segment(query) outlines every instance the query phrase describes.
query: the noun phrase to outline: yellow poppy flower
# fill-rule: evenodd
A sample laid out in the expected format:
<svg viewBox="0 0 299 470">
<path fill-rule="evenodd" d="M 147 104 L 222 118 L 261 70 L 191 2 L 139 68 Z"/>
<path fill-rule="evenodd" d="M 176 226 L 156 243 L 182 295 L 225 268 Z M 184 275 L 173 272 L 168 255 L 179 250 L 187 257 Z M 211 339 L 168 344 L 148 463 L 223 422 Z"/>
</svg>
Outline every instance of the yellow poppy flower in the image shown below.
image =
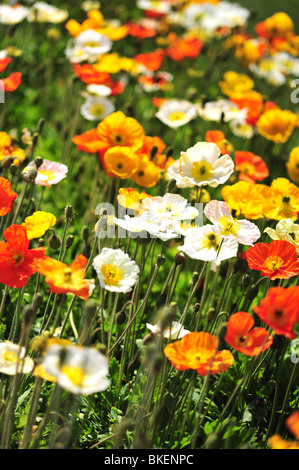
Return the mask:
<svg viewBox="0 0 299 470">
<path fill-rule="evenodd" d="M 253 89 L 254 85 L 254 81 L 250 77 L 245 74 L 240 74 L 236 72 L 232 71 L 226 71 L 223 76 L 223 80 L 219 82 L 219 86 L 222 92 L 227 95 L 230 96 L 236 93 L 240 93 L 249 91 Z"/>
<path fill-rule="evenodd" d="M 289 176 L 293 182 L 299 184 L 299 145 L 292 150 L 289 157 L 289 161 L 286 164 L 287 169 Z"/>
<path fill-rule="evenodd" d="M 283 143 L 287 141 L 299 123 L 298 116 L 292 112 L 288 110 L 282 110 L 278 108 L 274 108 L 267 111 L 261 115 L 257 122 L 257 130 L 259 134 L 263 136 L 267 139 L 272 141 L 275 143 Z"/>
<path fill-rule="evenodd" d="M 27 217 L 22 225 L 26 227 L 27 236 L 29 240 L 42 237 L 46 231 L 56 224 L 56 217 L 52 214 L 47 212 L 41 211 L 35 211 L 31 216 Z"/>
</svg>

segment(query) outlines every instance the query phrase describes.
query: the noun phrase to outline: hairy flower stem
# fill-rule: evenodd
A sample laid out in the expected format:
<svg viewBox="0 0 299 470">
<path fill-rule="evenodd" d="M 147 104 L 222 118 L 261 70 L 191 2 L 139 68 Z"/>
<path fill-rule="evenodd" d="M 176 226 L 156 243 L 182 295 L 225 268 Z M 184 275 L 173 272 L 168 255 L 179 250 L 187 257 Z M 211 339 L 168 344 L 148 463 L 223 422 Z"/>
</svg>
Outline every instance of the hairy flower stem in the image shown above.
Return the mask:
<svg viewBox="0 0 299 470">
<path fill-rule="evenodd" d="M 279 434 L 283 421 L 285 417 L 284 416 L 287 403 L 289 396 L 289 394 L 295 378 L 298 373 L 298 365 L 299 361 L 296 361 L 293 368 L 291 375 L 285 394 L 283 403 L 279 420 L 276 430 L 275 434 Z"/>
<path fill-rule="evenodd" d="M 31 449 L 37 449 L 41 440 L 44 429 L 48 422 L 52 413 L 57 410 L 59 405 L 60 399 L 61 389 L 59 385 L 55 384 L 52 390 L 48 407 L 47 408 L 43 418 L 39 425 L 36 433 L 35 438 L 32 444 Z"/>
<path fill-rule="evenodd" d="M 19 292 L 18 302 L 17 303 L 17 307 L 16 307 L 12 322 L 9 337 L 9 341 L 13 342 L 17 331 L 21 309 L 22 302 L 24 294 L 25 288 L 26 287 L 22 287 Z"/>
<path fill-rule="evenodd" d="M 205 269 L 207 264 L 207 262 L 205 262 L 201 270 L 197 280 L 193 286 L 192 286 L 183 311 L 180 321 L 180 322 L 183 326 L 185 318 L 188 312 L 189 307 L 194 296 L 198 288 L 203 275 Z"/>
<path fill-rule="evenodd" d="M 43 382 L 41 378 L 37 377 L 36 376 L 33 391 L 30 402 L 30 406 L 27 418 L 26 426 L 24 432 L 22 441 L 19 449 L 27 449 L 30 443 L 31 438 L 32 434 L 32 428 L 36 415 L 39 403 L 39 399 Z"/>
</svg>

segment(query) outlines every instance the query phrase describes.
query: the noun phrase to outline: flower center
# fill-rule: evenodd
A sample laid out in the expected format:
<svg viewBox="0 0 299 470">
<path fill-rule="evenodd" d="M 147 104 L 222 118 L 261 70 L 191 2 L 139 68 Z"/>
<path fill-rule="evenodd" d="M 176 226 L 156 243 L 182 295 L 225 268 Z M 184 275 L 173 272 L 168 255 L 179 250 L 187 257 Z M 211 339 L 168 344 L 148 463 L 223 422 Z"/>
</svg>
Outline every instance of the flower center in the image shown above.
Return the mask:
<svg viewBox="0 0 299 470">
<path fill-rule="evenodd" d="M 23 253 L 15 253 L 13 256 L 13 258 L 15 262 L 14 264 L 17 266 L 21 265 L 22 264 L 24 260 L 24 256 Z"/>
<path fill-rule="evenodd" d="M 253 165 L 247 162 L 245 162 L 241 164 L 236 168 L 241 172 L 247 174 L 245 175 L 253 176 L 255 173 L 255 169 Z"/>
<path fill-rule="evenodd" d="M 55 173 L 51 170 L 46 169 L 42 170 L 39 169 L 38 171 L 39 175 L 42 175 L 47 177 L 48 181 L 50 181 L 54 179 L 55 177 Z"/>
<path fill-rule="evenodd" d="M 223 216 L 219 218 L 219 223 L 221 224 L 222 228 L 222 235 L 226 236 L 231 235 L 232 235 L 236 236 L 238 233 L 240 229 L 240 223 L 236 220 L 229 216 Z"/>
<path fill-rule="evenodd" d="M 122 145 L 123 143 L 123 139 L 122 135 L 118 134 L 115 134 L 111 136 L 111 138 L 112 142 L 116 145 Z"/>
<path fill-rule="evenodd" d="M 203 160 L 199 162 L 194 162 L 192 167 L 191 170 L 191 176 L 194 180 L 199 181 L 206 181 L 210 179 L 213 175 L 213 168 L 211 164 L 204 160 Z"/>
<path fill-rule="evenodd" d="M 277 256 L 269 256 L 265 261 L 264 265 L 271 271 L 276 271 L 283 266 L 284 262 L 283 259 Z"/>
<path fill-rule="evenodd" d="M 94 116 L 102 116 L 105 112 L 105 107 L 101 104 L 95 104 L 90 107 L 90 113 Z"/>
<path fill-rule="evenodd" d="M 186 116 L 186 113 L 179 111 L 174 111 L 168 115 L 168 119 L 172 122 L 175 121 L 179 121 L 183 120 Z"/>
<path fill-rule="evenodd" d="M 5 351 L 3 357 L 4 361 L 15 363 L 18 362 L 18 356 L 15 352 L 9 351 Z"/>
<path fill-rule="evenodd" d="M 101 271 L 104 277 L 104 281 L 106 285 L 110 286 L 113 285 L 117 285 L 120 280 L 122 276 L 122 273 L 119 267 L 113 264 L 106 264 L 108 265 L 104 265 L 101 269 Z"/>
<path fill-rule="evenodd" d="M 69 380 L 76 386 L 81 386 L 83 383 L 85 378 L 85 374 L 82 368 L 81 367 L 68 365 L 65 365 L 61 367 L 61 372 L 65 375 L 66 375 Z"/>
<path fill-rule="evenodd" d="M 65 268 L 63 275 L 64 279 L 64 282 L 67 283 L 71 282 L 72 276 L 72 270 L 69 268 Z"/>
<path fill-rule="evenodd" d="M 203 240 L 203 248 L 207 249 L 211 249 L 218 250 L 219 246 L 219 241 L 217 236 L 213 233 L 210 233 L 206 235 Z"/>
<path fill-rule="evenodd" d="M 250 336 L 246 335 L 241 335 L 243 336 L 237 336 L 235 339 L 235 341 L 238 346 L 245 347 L 250 347 L 252 343 L 252 338 Z"/>
</svg>

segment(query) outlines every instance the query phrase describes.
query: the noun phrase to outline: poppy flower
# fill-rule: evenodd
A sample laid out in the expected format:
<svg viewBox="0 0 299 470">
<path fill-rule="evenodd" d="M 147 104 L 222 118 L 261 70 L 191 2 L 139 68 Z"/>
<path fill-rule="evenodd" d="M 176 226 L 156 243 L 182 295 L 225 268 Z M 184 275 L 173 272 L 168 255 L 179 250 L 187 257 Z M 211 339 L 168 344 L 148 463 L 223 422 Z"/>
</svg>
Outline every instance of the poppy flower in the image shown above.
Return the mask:
<svg viewBox="0 0 299 470">
<path fill-rule="evenodd" d="M 20 86 L 21 82 L 22 73 L 18 72 L 14 72 L 7 77 L 1 80 L 4 86 L 4 91 L 6 92 L 10 92 L 14 91 Z"/>
<path fill-rule="evenodd" d="M 294 130 L 298 125 L 298 116 L 294 113 L 289 110 L 271 109 L 261 114 L 257 122 L 257 129 L 258 133 L 267 139 L 275 143 L 285 143 L 290 137 Z"/>
<path fill-rule="evenodd" d="M 106 144 L 103 143 L 100 139 L 97 129 L 91 129 L 81 134 L 74 137 L 73 136 L 72 142 L 76 144 L 77 145 L 77 149 L 80 150 L 90 153 L 96 153 L 101 151 L 102 150 L 107 148 Z"/>
<path fill-rule="evenodd" d="M 7 156 L 11 157 L 11 160 L 14 165 L 19 166 L 19 163 L 24 161 L 25 159 L 25 153 L 23 149 L 19 148 L 17 143 L 12 141 L 12 140 L 6 132 L 0 132 L 0 161 L 2 161 Z"/>
<path fill-rule="evenodd" d="M 157 33 L 155 29 L 146 27 L 139 24 L 135 22 L 130 22 L 126 25 L 128 28 L 128 35 L 131 36 L 136 37 L 141 40 L 147 38 L 156 37 Z"/>
<path fill-rule="evenodd" d="M 127 117 L 122 111 L 118 111 L 111 114 L 98 124 L 97 131 L 99 138 L 106 146 L 108 148 L 115 146 L 122 146 L 131 147 L 135 149 L 141 148 L 143 144 L 144 134 L 144 130 L 137 120 L 131 117 Z"/>
<path fill-rule="evenodd" d="M 10 212 L 14 201 L 17 197 L 18 196 L 11 188 L 11 186 L 10 182 L 6 179 L 2 177 L 0 177 L 0 216 L 3 216 Z"/>
<path fill-rule="evenodd" d="M 86 272 L 85 268 L 88 260 L 82 255 L 78 255 L 75 260 L 69 266 L 64 263 L 47 256 L 44 261 L 38 265 L 38 271 L 45 276 L 45 281 L 49 286 L 51 291 L 56 294 L 62 294 L 73 293 L 74 295 L 84 299 L 88 298 L 90 294 L 91 284 L 89 280 L 85 279 Z"/>
<path fill-rule="evenodd" d="M 205 137 L 205 141 L 208 142 L 212 142 L 216 144 L 219 148 L 221 152 L 221 154 L 229 154 L 231 153 L 233 149 L 233 145 L 225 138 L 225 134 L 221 131 L 217 131 L 209 130 L 206 133 Z"/>
<path fill-rule="evenodd" d="M 0 72 L 6 71 L 5 70 L 7 66 L 11 61 L 12 59 L 9 57 L 4 58 L 0 59 Z"/>
<path fill-rule="evenodd" d="M 257 179 L 257 181 L 261 181 L 269 176 L 269 171 L 266 164 L 263 159 L 259 156 L 251 152 L 245 151 L 236 151 L 234 156 L 235 162 L 235 170 L 240 172 L 239 175 L 239 179 L 243 181 L 248 181 L 254 183 Z"/>
<path fill-rule="evenodd" d="M 250 269 L 261 271 L 262 276 L 268 276 L 270 280 L 281 279 L 288 279 L 299 274 L 299 261 L 297 258 L 297 254 L 295 246 L 287 241 L 283 240 L 274 240 L 269 244 L 260 242 L 249 248 L 246 252 L 246 259 Z"/>
<path fill-rule="evenodd" d="M 165 54 L 173 60 L 176 61 L 180 61 L 186 58 L 196 58 L 200 54 L 203 47 L 203 42 L 196 38 L 179 38 L 175 33 L 171 33 L 167 36 L 170 43 L 169 47 L 165 49 Z"/>
<path fill-rule="evenodd" d="M 22 225 L 26 227 L 27 236 L 29 240 L 42 237 L 50 228 L 56 224 L 56 217 L 52 214 L 47 212 L 41 211 L 35 211 L 31 216 L 27 217 Z"/>
<path fill-rule="evenodd" d="M 189 369 L 193 369 L 197 371 L 200 376 L 205 376 L 209 373 L 212 375 L 225 372 L 234 362 L 234 356 L 227 350 L 222 350 L 217 352 L 219 343 L 217 337 L 205 332 L 191 332 L 183 337 L 180 341 L 168 344 L 164 349 L 164 353 L 176 369 L 180 371 Z"/>
<path fill-rule="evenodd" d="M 37 266 L 40 261 L 44 259 L 45 253 L 45 248 L 29 249 L 29 242 L 25 227 L 16 224 L 9 227 L 4 231 L 4 236 L 7 242 L 0 242 L 0 282 L 10 287 L 19 288 L 24 286 L 27 284 L 28 280 L 37 270 Z"/>
<path fill-rule="evenodd" d="M 299 319 L 299 286 L 287 287 L 289 288 L 279 287 L 270 288 L 265 298 L 262 299 L 259 305 L 254 307 L 254 311 L 259 317 L 259 318 L 269 326 L 274 329 L 275 333 L 279 335 L 282 335 L 290 339 L 296 338 L 296 334 L 293 330 L 295 324 Z"/>
<path fill-rule="evenodd" d="M 295 411 L 290 415 L 286 421 L 286 425 L 290 432 L 295 436 L 296 440 L 292 441 L 281 438 L 281 436 L 277 434 L 270 437 L 268 441 L 269 444 L 272 449 L 299 449 L 299 411 Z"/>
<path fill-rule="evenodd" d="M 135 61 L 145 66 L 148 70 L 155 71 L 159 69 L 160 68 L 163 61 L 165 55 L 163 49 L 158 49 L 154 51 L 147 53 L 141 53 L 134 56 Z"/>
<path fill-rule="evenodd" d="M 227 330 L 225 338 L 224 338 L 227 343 L 236 350 L 248 356 L 255 356 L 270 347 L 273 341 L 268 331 L 264 328 L 252 328 L 254 324 L 254 320 L 250 313 L 241 311 L 231 315 L 227 324 Z"/>
</svg>

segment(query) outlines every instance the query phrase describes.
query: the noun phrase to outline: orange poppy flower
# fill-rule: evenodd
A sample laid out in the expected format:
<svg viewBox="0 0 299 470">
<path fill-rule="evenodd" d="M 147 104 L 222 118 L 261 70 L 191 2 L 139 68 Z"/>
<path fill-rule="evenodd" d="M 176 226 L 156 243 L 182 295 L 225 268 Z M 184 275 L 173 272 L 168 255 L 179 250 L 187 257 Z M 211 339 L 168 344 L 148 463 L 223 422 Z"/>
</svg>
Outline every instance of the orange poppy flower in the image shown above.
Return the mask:
<svg viewBox="0 0 299 470">
<path fill-rule="evenodd" d="M 158 70 L 161 66 L 165 55 L 163 49 L 158 49 L 154 51 L 148 53 L 144 53 L 136 54 L 134 58 L 136 62 L 140 63 L 145 66 L 148 70 L 154 71 Z"/>
<path fill-rule="evenodd" d="M 161 169 L 152 161 L 149 158 L 146 154 L 141 154 L 143 155 L 139 155 L 140 160 L 139 161 L 136 170 L 132 175 L 132 178 L 139 186 L 149 188 L 155 186 L 160 179 L 161 175 Z"/>
<path fill-rule="evenodd" d="M 299 319 L 299 286 L 287 287 L 289 288 L 279 287 L 270 288 L 265 298 L 262 299 L 259 305 L 254 307 L 254 311 L 262 321 L 272 328 L 273 328 L 276 334 L 285 336 L 287 338 L 292 339 L 296 338 L 296 334 L 293 330 L 295 324 Z"/>
<path fill-rule="evenodd" d="M 22 73 L 18 72 L 14 72 L 7 77 L 1 80 L 4 86 L 4 91 L 6 92 L 10 92 L 14 91 L 20 86 L 21 82 Z"/>
<path fill-rule="evenodd" d="M 219 148 L 221 152 L 221 154 L 229 154 L 231 153 L 233 149 L 233 145 L 225 138 L 225 134 L 221 131 L 217 131 L 209 130 L 206 133 L 205 137 L 205 141 L 208 142 L 212 142 L 216 144 Z"/>
<path fill-rule="evenodd" d="M 99 139 L 99 135 L 98 134 L 97 129 L 92 129 L 90 130 L 85 132 L 79 135 L 76 135 L 71 141 L 77 145 L 77 149 L 80 150 L 90 153 L 95 153 L 107 148 L 105 144 Z"/>
<path fill-rule="evenodd" d="M 144 192 L 139 193 L 136 189 L 132 188 L 120 188 L 119 191 L 117 198 L 118 203 L 123 207 L 128 208 L 135 211 L 139 214 L 145 210 L 142 205 L 142 201 L 143 199 L 153 197 Z"/>
<path fill-rule="evenodd" d="M 227 350 L 222 350 L 217 352 L 219 344 L 217 337 L 205 332 L 191 332 L 183 337 L 180 341 L 168 344 L 164 349 L 164 353 L 176 369 L 180 371 L 188 369 L 193 369 L 197 371 L 200 376 L 205 376 L 209 373 L 212 375 L 226 371 L 234 362 L 234 356 Z"/>
<path fill-rule="evenodd" d="M 240 172 L 239 179 L 243 181 L 248 181 L 254 184 L 256 180 L 261 181 L 265 178 L 269 176 L 269 171 L 263 159 L 259 156 L 251 152 L 245 151 L 236 151 L 234 156 L 235 162 L 235 170 Z"/>
<path fill-rule="evenodd" d="M 6 71 L 5 70 L 7 66 L 11 61 L 12 59 L 8 57 L 6 58 L 0 59 L 0 72 Z"/>
<path fill-rule="evenodd" d="M 25 226 L 13 225 L 4 230 L 4 236 L 7 242 L 0 242 L 0 282 L 10 287 L 17 288 L 23 287 L 27 284 L 28 280 L 37 270 L 37 263 L 44 259 L 45 253 L 45 248 L 29 249 L 29 242 Z"/>
<path fill-rule="evenodd" d="M 165 49 L 165 54 L 173 60 L 176 61 L 180 61 L 186 58 L 196 58 L 200 53 L 203 47 L 203 42 L 196 38 L 180 38 L 174 33 L 170 33 L 167 38 L 171 46 Z"/>
<path fill-rule="evenodd" d="M 246 259 L 250 269 L 261 271 L 262 276 L 268 276 L 270 280 L 279 279 L 288 279 L 291 277 L 299 274 L 299 260 L 298 260 L 295 246 L 290 242 L 283 240 L 274 240 L 269 244 L 260 242 L 249 248 L 246 252 Z"/>
<path fill-rule="evenodd" d="M 15 142 L 12 142 L 11 138 L 9 136 L 6 132 L 0 132 L 0 161 L 4 159 L 5 157 L 10 156 L 12 159 L 13 163 L 18 167 L 19 163 L 25 160 L 25 153 L 23 149 L 19 148 Z"/>
<path fill-rule="evenodd" d="M 11 188 L 11 183 L 6 179 L 2 177 L 0 177 L 0 216 L 3 216 L 10 212 L 14 201 L 17 197 L 18 196 Z"/>
<path fill-rule="evenodd" d="M 72 293 L 76 296 L 86 299 L 90 296 L 90 282 L 85 278 L 86 272 L 85 268 L 88 260 L 82 255 L 78 255 L 75 260 L 69 266 L 62 262 L 54 259 L 50 257 L 46 257 L 44 261 L 38 265 L 38 271 L 43 275 L 45 275 L 45 281 L 49 286 L 51 291 L 56 294 L 63 294 Z"/>
<path fill-rule="evenodd" d="M 118 111 L 111 114 L 104 119 L 97 127 L 99 138 L 107 148 L 115 146 L 122 146 L 131 147 L 135 149 L 138 149 L 142 147 L 144 138 L 144 130 L 137 120 L 131 117 L 127 117 L 122 111 Z"/>
<path fill-rule="evenodd" d="M 269 336 L 269 332 L 264 328 L 252 328 L 254 324 L 254 321 L 250 313 L 241 311 L 231 315 L 227 324 L 227 330 L 225 338 L 224 338 L 227 343 L 236 350 L 248 356 L 255 356 L 270 347 L 273 341 L 271 336 Z"/>
<path fill-rule="evenodd" d="M 264 106 L 264 101 L 262 95 L 254 90 L 249 91 L 240 93 L 236 93 L 230 96 L 230 101 L 236 104 L 240 109 L 247 108 L 247 115 L 246 120 L 248 124 L 254 126 L 259 118 L 263 110 Z"/>
<path fill-rule="evenodd" d="M 286 421 L 286 425 L 289 430 L 295 437 L 298 441 L 292 441 L 283 439 L 280 435 L 277 434 L 270 437 L 268 441 L 271 448 L 274 449 L 299 449 L 299 411 L 294 411 L 289 417 Z"/>
</svg>

